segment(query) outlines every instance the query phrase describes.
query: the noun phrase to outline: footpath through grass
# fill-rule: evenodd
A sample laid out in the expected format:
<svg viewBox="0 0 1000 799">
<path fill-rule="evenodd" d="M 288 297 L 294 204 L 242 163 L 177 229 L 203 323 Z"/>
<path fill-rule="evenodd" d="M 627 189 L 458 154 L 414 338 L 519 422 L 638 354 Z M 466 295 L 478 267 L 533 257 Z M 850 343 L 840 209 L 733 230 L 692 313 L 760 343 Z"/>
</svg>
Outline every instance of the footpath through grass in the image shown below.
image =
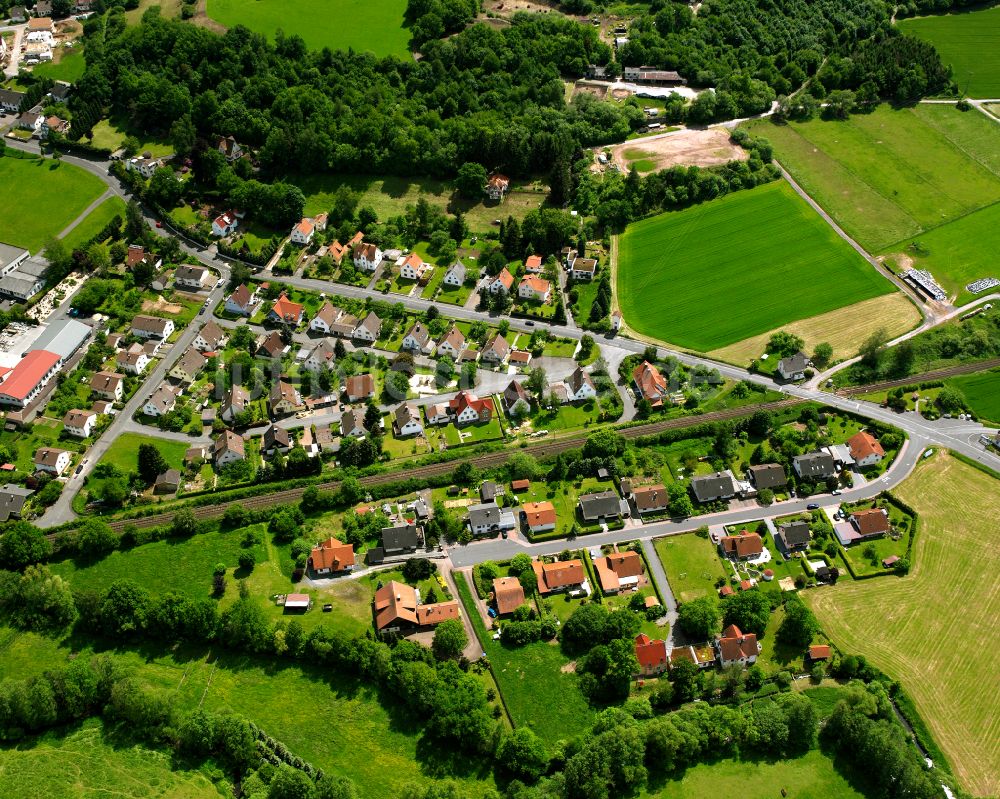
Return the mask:
<svg viewBox="0 0 1000 799">
<path fill-rule="evenodd" d="M 71 248 L 81 247 L 87 244 L 94 236 L 98 235 L 109 222 L 117 215 L 124 221 L 126 210 L 125 202 L 119 197 L 115 196 L 104 201 L 87 216 L 80 224 L 64 237 L 63 241 Z"/>
<path fill-rule="evenodd" d="M 895 492 L 920 513 L 911 574 L 905 578 L 890 577 L 853 582 L 841 580 L 835 588 L 806 592 L 803 598 L 813 607 L 826 633 L 846 652 L 862 654 L 903 684 L 965 789 L 976 795 L 992 795 L 1000 791 L 1000 695 L 996 690 L 996 660 L 983 656 L 983 642 L 994 639 L 1000 606 L 996 577 L 1000 564 L 1000 552 L 986 540 L 995 531 L 1000 509 L 1000 482 L 943 451 L 924 462 Z"/>
<path fill-rule="evenodd" d="M 404 26 L 405 0 L 337 0 L 336 4 L 321 0 L 298 0 L 293 4 L 272 0 L 257 0 L 253 4 L 241 0 L 208 0 L 207 15 L 228 27 L 243 25 L 256 32 L 272 36 L 280 29 L 286 36 L 299 35 L 312 49 L 351 50 L 358 52 L 371 52 L 378 56 L 394 55 L 403 58 L 408 56 L 409 31 Z"/>
<path fill-rule="evenodd" d="M 707 352 L 790 323 L 893 291 L 893 287 L 833 231 L 783 180 L 676 212 L 662 214 L 630 225 L 621 238 L 618 271 L 618 297 L 627 324 L 638 332 L 680 346 Z"/>
<path fill-rule="evenodd" d="M 903 32 L 932 43 L 941 56 L 943 62 L 952 66 L 954 79 L 962 93 L 974 98 L 1000 98 L 1000 6 L 978 10 L 897 21 L 897 27 Z"/>
</svg>

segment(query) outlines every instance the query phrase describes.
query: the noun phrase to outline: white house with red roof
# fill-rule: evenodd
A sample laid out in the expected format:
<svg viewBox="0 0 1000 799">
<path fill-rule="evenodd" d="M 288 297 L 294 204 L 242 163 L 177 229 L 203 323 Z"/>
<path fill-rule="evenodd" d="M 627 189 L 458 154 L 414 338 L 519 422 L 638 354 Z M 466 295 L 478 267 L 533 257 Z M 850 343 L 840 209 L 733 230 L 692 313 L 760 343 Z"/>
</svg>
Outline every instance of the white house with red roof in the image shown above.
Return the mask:
<svg viewBox="0 0 1000 799">
<path fill-rule="evenodd" d="M 461 391 L 449 403 L 450 415 L 455 419 L 455 424 L 459 426 L 467 424 L 488 422 L 493 418 L 494 409 L 492 400 L 488 398 L 481 399 L 476 395 L 468 391 Z"/>
<path fill-rule="evenodd" d="M 639 676 L 650 677 L 662 674 L 669 668 L 670 660 L 664 640 L 651 639 L 647 634 L 643 633 L 636 636 L 634 640 L 635 648 L 635 655 L 639 665 Z"/>
<path fill-rule="evenodd" d="M 355 248 L 353 254 L 353 260 L 356 268 L 366 271 L 373 272 L 377 270 L 383 259 L 383 253 L 375 244 L 361 242 Z"/>
<path fill-rule="evenodd" d="M 525 261 L 525 271 L 530 274 L 540 274 L 543 270 L 542 256 L 535 254 L 527 257 Z"/>
<path fill-rule="evenodd" d="M 293 326 L 297 326 L 301 323 L 304 313 L 304 305 L 292 302 L 283 292 L 276 301 L 268 315 L 269 321 L 283 322 Z"/>
<path fill-rule="evenodd" d="M 757 640 L 756 635 L 751 633 L 744 634 L 736 625 L 728 625 L 716 639 L 715 644 L 717 659 L 722 667 L 738 664 L 743 665 L 751 665 L 755 662 L 761 650 L 761 646 Z"/>
<path fill-rule="evenodd" d="M 48 382 L 57 372 L 63 358 L 56 353 L 43 350 L 32 350 L 12 369 L 4 374 L 0 383 L 0 404 L 24 408 L 34 400 Z"/>
<path fill-rule="evenodd" d="M 290 235 L 290 241 L 294 244 L 303 245 L 307 245 L 311 243 L 315 232 L 315 227 L 311 219 L 303 217 L 297 224 L 292 227 Z"/>
<path fill-rule="evenodd" d="M 647 361 L 644 361 L 633 369 L 633 381 L 639 398 L 648 400 L 653 407 L 659 407 L 663 405 L 664 400 L 670 396 L 667 381 L 657 367 Z"/>
<path fill-rule="evenodd" d="M 521 299 L 533 300 L 538 302 L 545 303 L 549 301 L 551 297 L 551 285 L 549 281 L 533 275 L 530 275 L 523 278 L 519 284 L 518 295 Z"/>
<path fill-rule="evenodd" d="M 402 257 L 396 262 L 400 269 L 400 278 L 408 280 L 421 280 L 428 269 L 434 269 L 431 265 L 426 263 L 415 253 L 411 253 L 406 256 Z"/>
<path fill-rule="evenodd" d="M 514 278 L 506 266 L 505 266 L 493 281 L 489 285 L 489 291 L 493 294 L 509 294 L 513 286 Z"/>
<path fill-rule="evenodd" d="M 221 214 L 214 219 L 212 225 L 212 236 L 221 237 L 229 236 L 237 230 L 239 223 L 238 217 L 234 211 L 230 210 Z"/>
<path fill-rule="evenodd" d="M 885 451 L 877 439 L 867 431 L 860 431 L 846 442 L 851 455 L 858 467 L 864 468 L 878 464 L 885 457 Z"/>
</svg>

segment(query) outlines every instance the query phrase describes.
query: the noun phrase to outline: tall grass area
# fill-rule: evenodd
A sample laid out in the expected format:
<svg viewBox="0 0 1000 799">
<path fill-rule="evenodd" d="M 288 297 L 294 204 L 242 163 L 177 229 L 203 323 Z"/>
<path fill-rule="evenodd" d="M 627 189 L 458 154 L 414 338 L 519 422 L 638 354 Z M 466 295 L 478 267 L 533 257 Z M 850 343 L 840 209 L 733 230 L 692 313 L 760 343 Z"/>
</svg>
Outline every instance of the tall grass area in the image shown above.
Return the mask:
<svg viewBox="0 0 1000 799">
<path fill-rule="evenodd" d="M 783 180 L 679 211 L 662 214 L 630 225 L 621 237 L 618 270 L 618 297 L 626 323 L 639 333 L 694 350 L 709 351 L 790 323 L 893 291 L 893 287 L 833 231 Z"/>
</svg>

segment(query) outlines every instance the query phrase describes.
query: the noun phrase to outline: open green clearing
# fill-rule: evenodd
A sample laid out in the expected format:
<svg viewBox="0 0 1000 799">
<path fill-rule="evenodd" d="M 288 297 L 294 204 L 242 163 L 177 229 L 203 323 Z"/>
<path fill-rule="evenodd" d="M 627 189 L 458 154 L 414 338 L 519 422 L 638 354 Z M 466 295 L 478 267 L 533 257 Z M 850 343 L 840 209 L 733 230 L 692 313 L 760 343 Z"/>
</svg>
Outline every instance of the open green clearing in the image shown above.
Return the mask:
<svg viewBox="0 0 1000 799">
<path fill-rule="evenodd" d="M 75 166 L 50 160 L 4 157 L 0 161 L 0 184 L 8 186 L 9 191 L 0 213 L 0 241 L 23 247 L 34 253 L 41 249 L 46 239 L 56 236 L 85 210 L 89 204 L 104 192 L 104 186 L 97 177 Z"/>
<path fill-rule="evenodd" d="M 684 771 L 682 776 L 665 781 L 661 786 L 651 786 L 641 795 L 650 799 L 700 799 L 704 797 L 737 795 L 744 799 L 772 799 L 785 791 L 789 797 L 800 799 L 853 799 L 864 796 L 836 766 L 833 761 L 818 750 L 812 750 L 803 756 L 795 759 L 775 761 L 763 760 L 735 760 L 729 759 L 698 765 Z"/>
<path fill-rule="evenodd" d="M 1000 507 L 1000 489 L 995 479 L 943 452 L 919 464 L 915 471 L 895 492 L 921 514 L 910 576 L 839 582 L 834 588 L 806 592 L 803 598 L 813 607 L 827 635 L 845 651 L 862 654 L 904 685 L 964 787 L 975 795 L 994 795 L 1000 788 L 1000 694 L 984 687 L 996 683 L 996 665 L 982 656 L 981 643 L 994 635 L 1000 607 L 1000 593 L 994 587 L 1000 556 L 996 547 L 984 545 L 984 536 L 995 530 Z"/>
<path fill-rule="evenodd" d="M 300 0 L 292 5 L 278 0 L 209 0 L 206 11 L 211 18 L 229 27 L 243 25 L 254 31 L 272 36 L 280 29 L 286 36 L 299 35 L 310 48 L 319 49 L 369 51 L 378 56 L 408 57 L 409 31 L 403 27 L 406 0 L 339 0 L 335 4 L 319 0 Z"/>
<path fill-rule="evenodd" d="M 952 66 L 954 78 L 961 92 L 974 98 L 994 98 L 1000 96 L 1000 5 L 991 8 L 960 13 L 900 20 L 896 26 L 905 33 L 931 42 L 940 54 L 943 62 Z"/>
<path fill-rule="evenodd" d="M 103 119 L 93 126 L 91 143 L 96 147 L 106 148 L 112 151 L 121 148 L 129 135 L 135 135 L 139 143 L 139 153 L 148 152 L 153 156 L 161 156 L 173 153 L 173 145 L 165 139 L 160 140 L 139 136 L 127 130 L 127 122 L 120 120 L 111 120 Z"/>
<path fill-rule="evenodd" d="M 655 539 L 654 546 L 664 568 L 671 588 L 679 602 L 689 601 L 705 596 L 717 596 L 715 584 L 718 578 L 725 578 L 729 576 L 723 566 L 711 541 L 692 534 Z"/>
<path fill-rule="evenodd" d="M 139 446 L 144 443 L 153 444 L 157 448 L 170 468 L 182 468 L 184 455 L 188 448 L 186 443 L 177 441 L 162 439 L 135 433 L 124 433 L 116 438 L 102 458 L 100 462 L 113 464 L 123 471 L 128 472 L 137 471 L 137 455 Z"/>
<path fill-rule="evenodd" d="M 217 799 L 220 795 L 210 780 L 199 772 L 178 769 L 171 761 L 170 754 L 122 739 L 106 729 L 99 719 L 90 719 L 82 724 L 29 739 L 16 747 L 0 748 L 0 795 L 25 799 L 85 799 L 92 797 L 114 796 L 123 799 L 154 799 Z"/>
<path fill-rule="evenodd" d="M 69 247 L 73 248 L 83 246 L 102 231 L 105 226 L 117 215 L 124 221 L 126 209 L 126 205 L 120 197 L 114 196 L 104 201 L 96 208 L 75 228 L 68 234 L 63 239 Z"/>
<path fill-rule="evenodd" d="M 884 104 L 869 114 L 854 115 L 843 121 L 812 120 L 808 122 L 777 125 L 769 122 L 752 122 L 749 128 L 773 141 L 776 156 L 802 186 L 845 230 L 869 251 L 878 251 L 1000 200 L 1000 165 L 997 161 L 1000 144 L 1000 129 L 981 113 L 959 111 L 951 105 L 922 105 L 898 110 Z"/>
<path fill-rule="evenodd" d="M 60 54 L 58 58 L 52 62 L 37 64 L 32 70 L 32 74 L 36 76 L 74 83 L 82 78 L 86 66 L 83 49 L 78 47 L 70 51 L 63 49 L 54 51 Z"/>
<path fill-rule="evenodd" d="M 662 214 L 629 226 L 621 238 L 617 295 L 627 324 L 636 331 L 681 346 L 708 351 L 787 324 L 892 291 L 893 287 L 852 249 L 782 180 L 677 212 Z"/>
<path fill-rule="evenodd" d="M 970 409 L 983 420 L 989 421 L 995 424 L 1000 424 L 1000 370 L 992 370 L 985 372 L 950 378 L 947 382 L 962 392 L 966 399 Z"/>
</svg>

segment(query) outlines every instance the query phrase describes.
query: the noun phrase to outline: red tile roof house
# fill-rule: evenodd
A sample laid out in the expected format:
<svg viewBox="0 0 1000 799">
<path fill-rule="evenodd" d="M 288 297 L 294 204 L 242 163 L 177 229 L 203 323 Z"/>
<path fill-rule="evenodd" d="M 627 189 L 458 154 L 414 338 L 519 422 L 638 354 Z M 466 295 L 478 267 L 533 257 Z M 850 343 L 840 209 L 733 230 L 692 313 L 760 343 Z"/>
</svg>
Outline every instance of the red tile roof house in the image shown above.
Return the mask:
<svg viewBox="0 0 1000 799">
<path fill-rule="evenodd" d="M 638 588 L 640 580 L 644 572 L 642 559 L 636 552 L 629 551 L 613 553 L 593 560 L 603 594 L 616 594 L 625 589 Z"/>
<path fill-rule="evenodd" d="M 495 607 L 499 616 L 504 616 L 512 612 L 525 603 L 525 595 L 522 587 L 518 579 L 511 577 L 493 579 L 493 594 Z"/>
<path fill-rule="evenodd" d="M 858 468 L 864 468 L 878 464 L 885 456 L 884 449 L 876 438 L 866 431 L 861 431 L 847 441 L 847 446 Z"/>
<path fill-rule="evenodd" d="M 492 419 L 494 412 L 493 402 L 491 398 L 482 399 L 467 391 L 462 391 L 449 402 L 449 410 L 454 419 L 457 426 L 473 423 L 486 423 Z"/>
<path fill-rule="evenodd" d="M 404 583 L 390 581 L 375 593 L 373 603 L 376 629 L 381 633 L 402 632 L 412 631 L 435 626 L 446 620 L 459 618 L 458 602 L 454 600 L 432 604 L 419 604 L 416 589 Z"/>
<path fill-rule="evenodd" d="M 633 369 L 633 381 L 635 385 L 638 399 L 647 399 L 653 407 L 662 407 L 665 398 L 669 397 L 669 391 L 667 382 L 657 367 L 647 361 L 644 361 Z"/>
<path fill-rule="evenodd" d="M 283 322 L 297 327 L 301 322 L 303 318 L 303 304 L 291 302 L 283 292 L 275 302 L 267 317 L 269 321 L 276 322 Z"/>
<path fill-rule="evenodd" d="M 363 374 L 349 377 L 345 382 L 345 391 L 348 401 L 353 403 L 374 397 L 375 393 L 375 380 L 371 374 Z"/>
<path fill-rule="evenodd" d="M 344 573 L 353 570 L 355 563 L 354 545 L 342 543 L 335 538 L 331 537 L 319 543 L 312 550 L 308 562 L 310 570 L 317 575 L 326 575 Z"/>
<path fill-rule="evenodd" d="M 534 533 L 550 531 L 555 529 L 557 516 L 554 506 L 551 502 L 545 501 L 543 502 L 527 502 L 522 507 L 522 513 L 529 530 Z"/>
<path fill-rule="evenodd" d="M 635 636 L 635 653 L 639 666 L 639 675 L 645 677 L 657 676 L 664 673 L 668 669 L 670 662 L 665 641 L 650 639 L 645 633 Z"/>
<path fill-rule="evenodd" d="M 831 647 L 828 645 L 811 645 L 808 649 L 808 657 L 809 661 L 814 662 L 824 661 L 829 659 L 831 655 Z"/>
<path fill-rule="evenodd" d="M 756 533 L 749 533 L 744 531 L 737 535 L 723 537 L 719 543 L 725 556 L 738 560 L 750 558 L 762 554 L 763 550 L 763 543 L 760 535 Z"/>
<path fill-rule="evenodd" d="M 715 641 L 715 647 L 719 664 L 724 667 L 735 664 L 750 665 L 755 662 L 761 650 L 755 634 L 744 634 L 736 625 L 729 625 Z"/>
<path fill-rule="evenodd" d="M 536 559 L 531 563 L 537 579 L 538 592 L 543 595 L 564 591 L 569 591 L 571 595 L 577 592 L 589 594 L 589 589 L 583 564 L 578 558 L 570 561 L 558 561 L 551 563 L 544 563 Z"/>
</svg>

